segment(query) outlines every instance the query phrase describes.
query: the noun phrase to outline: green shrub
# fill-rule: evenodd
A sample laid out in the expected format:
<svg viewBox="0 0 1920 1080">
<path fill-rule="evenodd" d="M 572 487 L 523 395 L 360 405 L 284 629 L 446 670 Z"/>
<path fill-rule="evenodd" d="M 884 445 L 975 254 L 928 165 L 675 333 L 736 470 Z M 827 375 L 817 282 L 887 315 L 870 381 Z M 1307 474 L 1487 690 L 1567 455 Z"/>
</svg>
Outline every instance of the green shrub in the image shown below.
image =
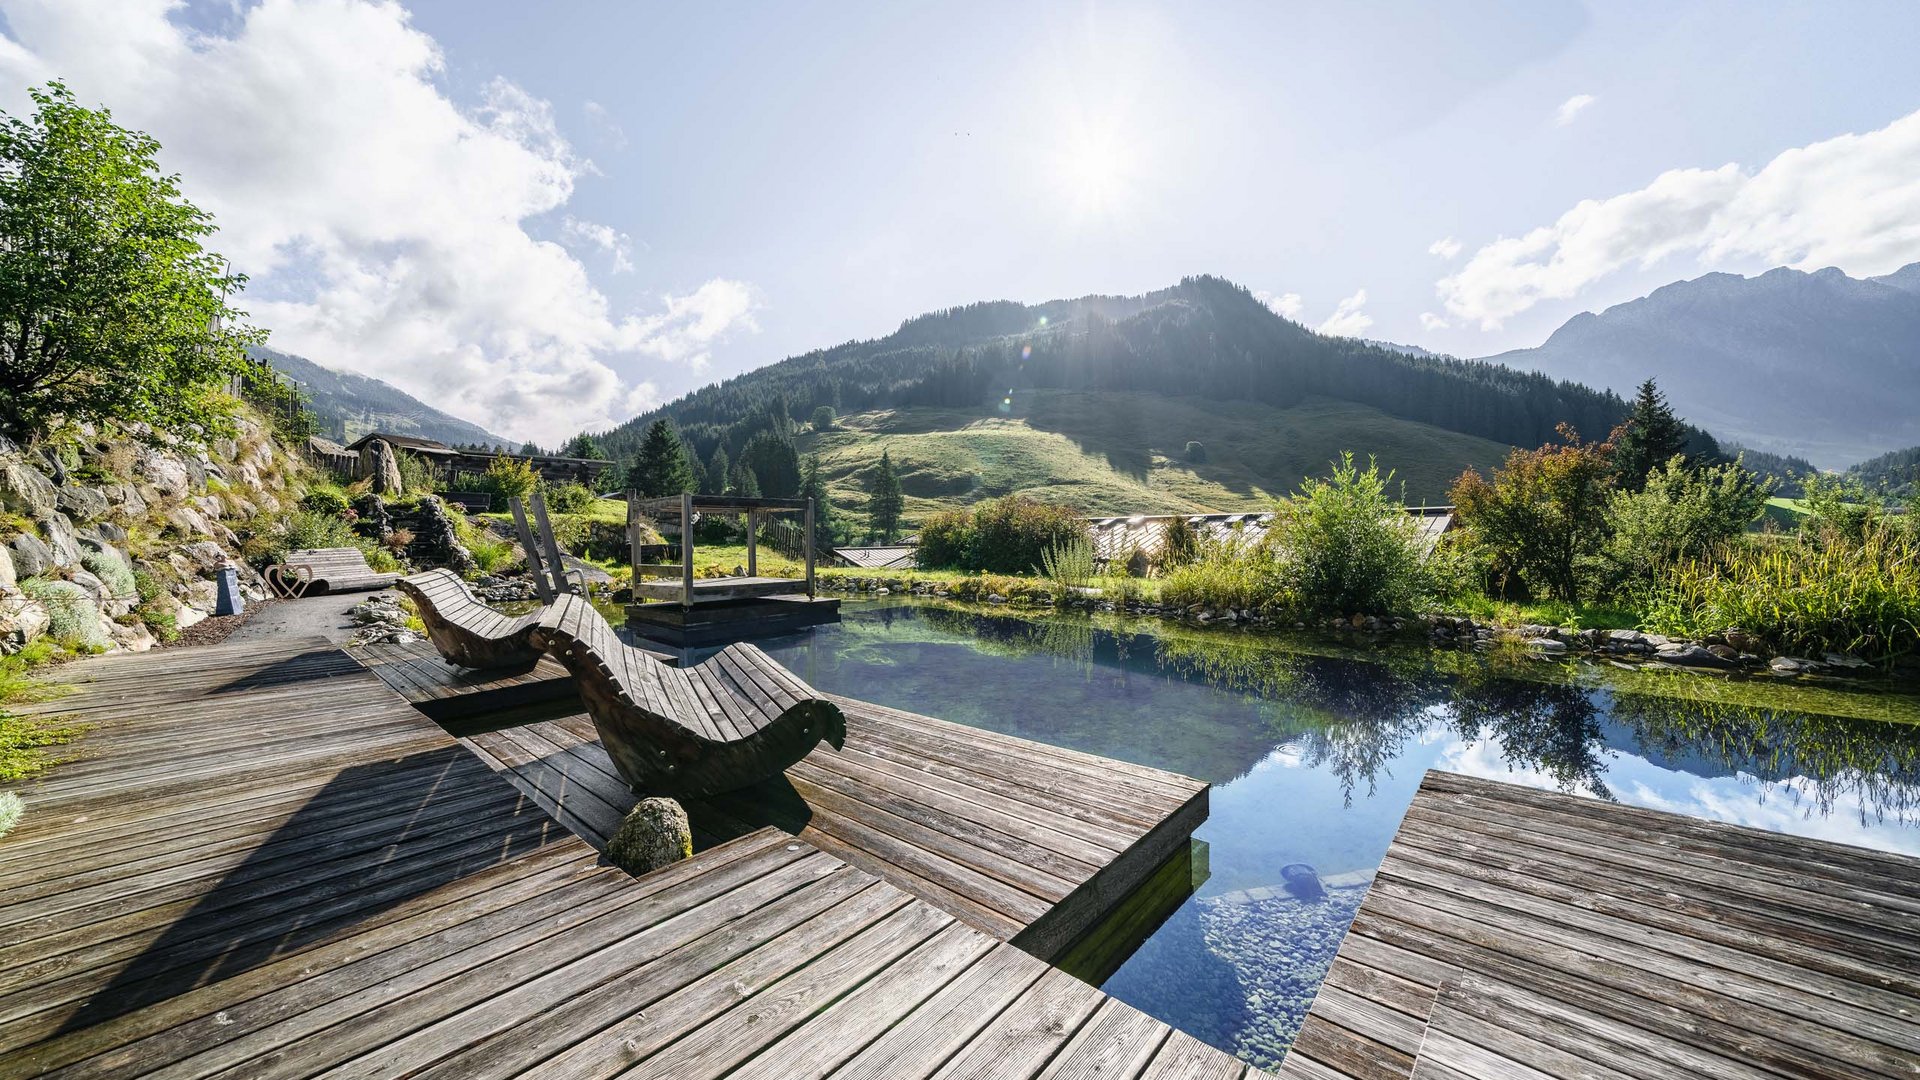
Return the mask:
<svg viewBox="0 0 1920 1080">
<path fill-rule="evenodd" d="M 836 424 L 837 414 L 831 405 L 821 405 L 814 410 L 811 417 L 811 427 L 814 432 L 821 433 L 832 430 Z"/>
<path fill-rule="evenodd" d="M 490 510 L 503 511 L 508 509 L 510 498 L 518 497 L 524 500 L 534 491 L 539 482 L 539 477 L 529 462 L 501 454 L 491 460 L 485 473 L 478 477 L 473 484 L 474 490 L 487 492 L 491 495 Z"/>
<path fill-rule="evenodd" d="M 1697 470 L 1687 468 L 1683 456 L 1676 456 L 1647 475 L 1641 491 L 1615 491 L 1608 503 L 1607 522 L 1611 534 L 1601 554 L 1604 577 L 1602 591 L 1610 594 L 1641 593 L 1654 586 L 1661 572 L 1678 561 L 1698 558 L 1740 536 L 1764 511 L 1769 493 L 1739 462 Z"/>
<path fill-rule="evenodd" d="M 1285 602 L 1299 612 L 1319 614 L 1398 614 L 1414 611 L 1426 597 L 1428 588 L 1417 524 L 1407 516 L 1403 506 L 1387 494 L 1392 474 L 1382 476 L 1373 460 L 1361 471 L 1348 451 L 1333 465 L 1329 479 L 1305 478 L 1298 494 L 1279 502 L 1266 542 L 1278 552 Z"/>
<path fill-rule="evenodd" d="M 1492 554 L 1496 573 L 1514 573 L 1533 591 L 1566 601 L 1579 601 L 1583 560 L 1599 551 L 1605 538 L 1606 516 L 1613 483 L 1612 446 L 1607 443 L 1582 443 L 1570 427 L 1561 425 L 1562 444 L 1550 444 L 1535 450 L 1514 449 L 1490 482 L 1471 469 L 1452 485 L 1449 496 L 1468 535 Z"/>
<path fill-rule="evenodd" d="M 1198 555 L 1191 561 L 1168 571 L 1161 584 L 1162 603 L 1183 607 L 1198 605 L 1211 609 L 1267 609 L 1279 601 L 1284 587 L 1278 562 L 1268 545 L 1250 542 L 1238 534 L 1225 539 L 1200 541 Z"/>
<path fill-rule="evenodd" d="M 314 513 L 334 517 L 343 517 L 350 506 L 347 494 L 341 489 L 331 486 L 313 488 L 299 501 L 300 508 Z"/>
<path fill-rule="evenodd" d="M 109 589 L 114 597 L 121 598 L 134 597 L 137 593 L 137 583 L 132 568 L 120 553 L 110 548 L 103 548 L 96 551 L 89 551 L 82 556 L 82 566 L 101 580 Z"/>
<path fill-rule="evenodd" d="M 1186 442 L 1184 450 L 1185 457 L 1188 462 L 1196 464 L 1207 463 L 1209 459 L 1209 455 L 1204 443 L 1196 440 Z"/>
<path fill-rule="evenodd" d="M 396 449 L 396 458 L 404 491 L 416 495 L 439 491 L 439 476 L 433 464 L 426 457 Z"/>
<path fill-rule="evenodd" d="M 503 540 L 475 539 L 467 543 L 479 573 L 490 574 L 503 567 L 511 560 L 515 545 Z"/>
<path fill-rule="evenodd" d="M 546 504 L 550 512 L 558 514 L 585 514 L 591 507 L 596 497 L 593 491 L 585 485 L 575 482 L 568 482 L 547 488 L 545 494 Z"/>
<path fill-rule="evenodd" d="M 1201 554 L 1201 537 L 1190 520 L 1183 515 L 1174 517 L 1165 527 L 1160 562 L 1163 570 L 1193 563 Z"/>
<path fill-rule="evenodd" d="M 934 516 L 922 525 L 918 558 L 922 566 L 1011 574 L 1038 572 L 1048 550 L 1088 536 L 1087 522 L 1072 511 L 1019 496 L 1010 496 L 978 504 L 969 511 L 958 511 Z M 928 549 L 931 528 L 932 550 Z"/>
<path fill-rule="evenodd" d="M 283 539 L 282 554 L 286 551 L 346 547 L 356 546 L 357 537 L 350 525 L 338 515 L 327 515 L 304 509 L 288 514 L 280 531 Z"/>
<path fill-rule="evenodd" d="M 1920 651 L 1920 545 L 1883 523 L 1857 539 L 1832 531 L 1819 542 L 1807 538 L 1774 545 L 1745 540 L 1725 545 L 1703 558 L 1682 561 L 1667 569 L 1649 603 L 1646 628 L 1656 632 L 1693 637 L 1736 627 L 1759 636 L 1773 648 L 1793 652 L 1842 651 L 1883 661 Z"/>
<path fill-rule="evenodd" d="M 49 616 L 47 635 L 64 647 L 77 652 L 89 652 L 104 649 L 109 643 L 100 629 L 100 614 L 92 598 L 84 588 L 70 581 L 30 578 L 19 582 L 22 593 L 43 605 Z"/>
</svg>

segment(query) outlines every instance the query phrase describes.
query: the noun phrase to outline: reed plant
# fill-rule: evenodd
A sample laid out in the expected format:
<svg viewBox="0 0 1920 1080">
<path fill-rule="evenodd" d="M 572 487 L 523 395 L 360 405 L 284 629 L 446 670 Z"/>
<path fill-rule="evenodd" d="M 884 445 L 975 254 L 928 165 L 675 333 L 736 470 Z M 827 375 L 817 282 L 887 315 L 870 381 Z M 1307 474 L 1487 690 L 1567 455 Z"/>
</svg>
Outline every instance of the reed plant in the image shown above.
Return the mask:
<svg viewBox="0 0 1920 1080">
<path fill-rule="evenodd" d="M 1041 574 L 1052 582 L 1057 596 L 1063 596 L 1070 592 L 1088 587 L 1095 575 L 1095 555 L 1092 543 L 1085 535 L 1079 535 L 1054 543 L 1042 552 Z"/>
<path fill-rule="evenodd" d="M 1761 637 L 1774 648 L 1791 652 L 1843 651 L 1883 662 L 1920 651 L 1920 542 L 1884 524 L 1853 537 L 1836 530 L 1794 543 L 1767 545 L 1744 541 L 1719 546 L 1711 555 L 1670 565 L 1647 602 L 1647 630 L 1693 638 L 1736 627 Z"/>
</svg>

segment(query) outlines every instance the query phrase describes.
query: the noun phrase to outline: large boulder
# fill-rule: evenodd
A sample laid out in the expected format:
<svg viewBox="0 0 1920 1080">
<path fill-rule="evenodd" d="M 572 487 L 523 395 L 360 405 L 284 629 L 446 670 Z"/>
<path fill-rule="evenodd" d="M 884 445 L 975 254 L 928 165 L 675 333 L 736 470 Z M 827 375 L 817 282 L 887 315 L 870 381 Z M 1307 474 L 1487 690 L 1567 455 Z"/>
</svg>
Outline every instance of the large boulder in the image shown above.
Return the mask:
<svg viewBox="0 0 1920 1080">
<path fill-rule="evenodd" d="M 471 553 L 460 541 L 453 523 L 440 499 L 431 495 L 422 495 L 418 506 L 415 544 L 417 549 L 426 553 L 431 560 L 464 575 L 477 569 L 477 564 Z"/>
<path fill-rule="evenodd" d="M 76 521 L 89 522 L 105 518 L 112 508 L 107 495 L 101 489 L 74 484 L 69 484 L 58 489 L 57 508 Z"/>
<path fill-rule="evenodd" d="M 58 505 L 59 491 L 47 475 L 16 455 L 0 456 L 0 508 L 31 518 L 37 518 L 55 510 Z"/>
<path fill-rule="evenodd" d="M 656 870 L 690 856 L 692 851 L 690 824 L 684 809 L 672 798 L 642 798 L 626 816 L 609 841 L 606 852 L 609 861 L 636 876 Z"/>
<path fill-rule="evenodd" d="M 384 495 L 398 495 L 405 491 L 396 454 L 392 446 L 383 439 L 374 439 L 367 448 L 371 456 L 369 475 L 372 479 L 372 492 Z"/>
<path fill-rule="evenodd" d="M 84 553 L 79 543 L 78 535 L 71 522 L 64 514 L 55 511 L 40 519 L 39 523 L 46 536 L 47 542 L 54 553 L 56 564 L 63 567 L 79 565 Z"/>
<path fill-rule="evenodd" d="M 49 623 L 49 616 L 45 607 L 36 601 L 19 597 L 0 600 L 0 654 L 11 655 L 44 633 Z"/>
<path fill-rule="evenodd" d="M 38 536 L 32 533 L 21 533 L 10 538 L 7 543 L 11 562 L 18 576 L 25 577 L 43 576 L 58 565 L 53 549 Z"/>
<path fill-rule="evenodd" d="M 187 462 L 178 455 L 165 451 L 149 449 L 143 451 L 137 464 L 140 477 L 154 490 L 165 498 L 176 499 L 184 497 L 190 489 L 190 475 Z"/>
</svg>

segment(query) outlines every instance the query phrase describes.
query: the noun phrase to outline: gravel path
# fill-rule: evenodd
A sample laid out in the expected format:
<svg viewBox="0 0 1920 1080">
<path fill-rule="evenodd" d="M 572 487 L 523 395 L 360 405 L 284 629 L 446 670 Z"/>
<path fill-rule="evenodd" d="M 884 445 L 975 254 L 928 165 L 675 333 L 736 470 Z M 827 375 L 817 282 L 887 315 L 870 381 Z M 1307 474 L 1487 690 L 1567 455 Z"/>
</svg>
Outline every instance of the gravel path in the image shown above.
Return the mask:
<svg viewBox="0 0 1920 1080">
<path fill-rule="evenodd" d="M 224 638 L 230 642 L 260 641 L 267 642 L 293 637 L 320 635 L 337 644 L 344 642 L 356 628 L 347 614 L 353 606 L 379 593 L 348 593 L 267 602 L 249 608 L 242 622 Z"/>
</svg>

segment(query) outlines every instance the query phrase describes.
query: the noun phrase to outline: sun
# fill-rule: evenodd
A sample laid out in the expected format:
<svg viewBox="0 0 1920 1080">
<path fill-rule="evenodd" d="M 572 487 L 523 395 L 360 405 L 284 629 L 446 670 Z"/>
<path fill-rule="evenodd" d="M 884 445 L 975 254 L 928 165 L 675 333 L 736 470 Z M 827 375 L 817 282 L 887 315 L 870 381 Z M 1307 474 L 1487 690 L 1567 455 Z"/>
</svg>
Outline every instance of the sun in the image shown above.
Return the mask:
<svg viewBox="0 0 1920 1080">
<path fill-rule="evenodd" d="M 1073 125 L 1060 144 L 1055 178 L 1074 213 L 1084 217 L 1108 217 L 1122 212 L 1128 199 L 1133 162 L 1130 146 L 1114 125 L 1088 122 Z"/>
</svg>

